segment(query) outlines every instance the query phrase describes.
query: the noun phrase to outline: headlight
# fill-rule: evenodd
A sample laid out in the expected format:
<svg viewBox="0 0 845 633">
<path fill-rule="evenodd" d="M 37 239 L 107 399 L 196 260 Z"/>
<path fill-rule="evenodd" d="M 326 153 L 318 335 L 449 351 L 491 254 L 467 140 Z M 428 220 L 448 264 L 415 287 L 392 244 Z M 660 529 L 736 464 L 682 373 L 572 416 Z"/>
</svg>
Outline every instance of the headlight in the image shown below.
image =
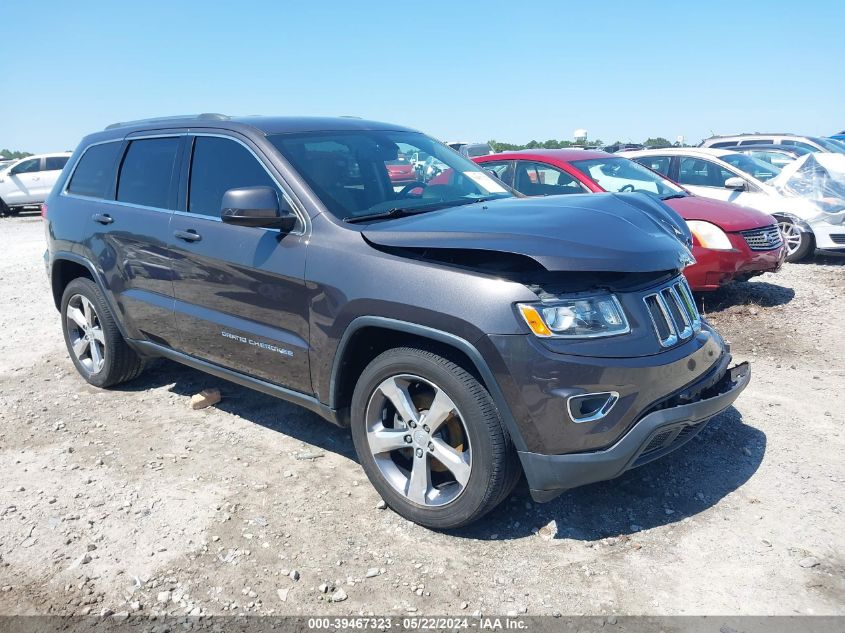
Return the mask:
<svg viewBox="0 0 845 633">
<path fill-rule="evenodd" d="M 618 300 L 614 295 L 604 294 L 596 296 L 572 298 L 561 298 L 551 301 L 533 304 L 518 304 L 518 310 L 533 333 L 539 337 L 578 338 L 591 338 L 609 336 L 627 333 L 630 329 L 623 310 Z"/>
<path fill-rule="evenodd" d="M 717 226 L 709 222 L 703 221 L 689 220 L 687 224 L 690 230 L 702 247 L 715 250 L 732 250 L 732 246 L 728 237 L 725 232 Z"/>
</svg>

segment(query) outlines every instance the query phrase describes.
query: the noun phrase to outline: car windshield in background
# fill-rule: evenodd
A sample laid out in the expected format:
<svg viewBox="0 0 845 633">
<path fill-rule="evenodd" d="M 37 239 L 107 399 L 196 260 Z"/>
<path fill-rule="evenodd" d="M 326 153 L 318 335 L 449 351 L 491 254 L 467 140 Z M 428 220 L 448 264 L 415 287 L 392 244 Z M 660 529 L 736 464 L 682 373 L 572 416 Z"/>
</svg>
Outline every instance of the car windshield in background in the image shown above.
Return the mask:
<svg viewBox="0 0 845 633">
<path fill-rule="evenodd" d="M 591 178 L 607 191 L 612 192 L 635 192 L 652 194 L 662 198 L 686 195 L 683 189 L 675 184 L 636 162 L 622 157 L 607 158 L 573 161 L 572 165 Z"/>
<path fill-rule="evenodd" d="M 719 157 L 726 163 L 752 176 L 758 180 L 765 182 L 770 180 L 780 173 L 780 169 L 772 164 L 751 157 L 744 154 L 732 153 Z"/>
<path fill-rule="evenodd" d="M 296 133 L 271 135 L 269 140 L 299 173 L 332 214 L 343 219 L 353 220 L 370 216 L 419 212 L 499 197 L 512 197 L 511 193 L 474 163 L 421 133 L 399 131 L 358 130 L 352 131 Z M 427 156 L 424 163 L 415 163 L 416 180 L 406 184 L 393 183 L 387 165 L 397 165 L 399 156 Z"/>
</svg>

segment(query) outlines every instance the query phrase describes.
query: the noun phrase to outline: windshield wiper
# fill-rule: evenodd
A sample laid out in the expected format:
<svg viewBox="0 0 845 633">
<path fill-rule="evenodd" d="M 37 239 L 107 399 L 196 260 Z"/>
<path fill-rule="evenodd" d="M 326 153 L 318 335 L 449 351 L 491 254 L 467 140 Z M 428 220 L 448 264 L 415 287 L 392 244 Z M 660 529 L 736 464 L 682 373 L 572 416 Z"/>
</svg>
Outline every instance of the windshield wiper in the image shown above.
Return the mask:
<svg viewBox="0 0 845 633">
<path fill-rule="evenodd" d="M 474 199 L 464 200 L 443 201 L 421 206 L 406 208 L 398 207 L 372 213 L 355 216 L 348 216 L 342 219 L 346 222 L 355 223 L 376 220 L 404 217 L 451 207 L 462 206 L 468 204 L 490 201 L 497 198 L 491 196 Z"/>
<path fill-rule="evenodd" d="M 666 201 L 666 200 L 689 197 L 688 196 L 688 194 L 681 192 L 676 192 L 678 193 L 671 194 L 661 197 L 661 200 Z"/>
</svg>

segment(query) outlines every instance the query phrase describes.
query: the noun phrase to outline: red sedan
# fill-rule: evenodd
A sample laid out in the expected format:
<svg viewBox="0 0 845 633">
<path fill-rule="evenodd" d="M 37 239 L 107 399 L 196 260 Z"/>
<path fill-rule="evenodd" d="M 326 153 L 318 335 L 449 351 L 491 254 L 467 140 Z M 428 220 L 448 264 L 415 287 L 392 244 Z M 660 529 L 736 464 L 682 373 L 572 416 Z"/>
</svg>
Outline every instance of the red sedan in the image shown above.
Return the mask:
<svg viewBox="0 0 845 633">
<path fill-rule="evenodd" d="M 565 150 L 517 151 L 478 157 L 473 160 L 494 172 L 504 182 L 518 191 L 529 196 L 600 192 L 641 192 L 656 195 L 686 220 L 693 235 L 693 254 L 698 262 L 685 270 L 685 275 L 694 291 L 716 290 L 725 283 L 779 270 L 784 260 L 785 252 L 780 233 L 773 218 L 767 214 L 729 203 L 694 196 L 675 183 L 631 160 L 599 151 Z"/>
<path fill-rule="evenodd" d="M 391 183 L 395 185 L 406 184 L 417 181 L 418 179 L 416 172 L 412 163 L 402 156 L 394 160 L 385 163 Z"/>
</svg>

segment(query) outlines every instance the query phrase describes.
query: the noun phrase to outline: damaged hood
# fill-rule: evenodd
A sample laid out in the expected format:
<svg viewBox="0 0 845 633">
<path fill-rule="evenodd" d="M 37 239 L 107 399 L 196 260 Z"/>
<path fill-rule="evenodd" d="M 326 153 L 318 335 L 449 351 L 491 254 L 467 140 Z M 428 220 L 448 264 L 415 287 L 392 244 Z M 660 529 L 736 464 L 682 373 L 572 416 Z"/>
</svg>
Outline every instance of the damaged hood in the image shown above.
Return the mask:
<svg viewBox="0 0 845 633">
<path fill-rule="evenodd" d="M 654 272 L 680 269 L 695 261 L 686 245 L 692 242 L 685 222 L 665 204 L 643 193 L 617 194 L 607 193 L 530 198 L 510 198 L 450 208 L 370 225 L 362 231 L 364 238 L 374 245 L 393 248 L 470 250 L 516 254 L 531 258 L 550 271 Z"/>
</svg>

